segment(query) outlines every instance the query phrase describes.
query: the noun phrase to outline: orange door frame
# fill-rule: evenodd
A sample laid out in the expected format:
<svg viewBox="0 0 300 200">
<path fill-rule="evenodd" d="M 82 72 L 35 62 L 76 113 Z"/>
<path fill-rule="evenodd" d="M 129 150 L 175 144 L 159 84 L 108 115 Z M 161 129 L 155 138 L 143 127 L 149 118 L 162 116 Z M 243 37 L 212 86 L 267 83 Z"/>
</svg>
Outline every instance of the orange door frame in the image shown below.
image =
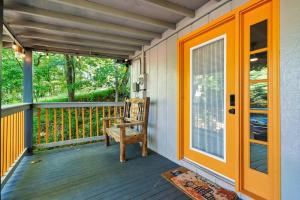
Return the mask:
<svg viewBox="0 0 300 200">
<path fill-rule="evenodd" d="M 235 46 L 235 51 L 236 75 L 235 79 L 236 83 L 236 99 L 238 100 L 236 103 L 236 126 L 237 133 L 235 139 L 235 149 L 237 149 L 235 154 L 236 162 L 235 185 L 236 191 L 244 193 L 257 199 L 258 197 L 244 191 L 242 183 L 242 171 L 243 167 L 242 158 L 242 139 L 241 135 L 242 133 L 241 106 L 242 98 L 241 100 L 242 89 L 241 85 L 242 69 L 242 64 L 243 66 L 241 51 L 242 53 L 242 36 L 243 32 L 241 31 L 243 14 L 250 9 L 254 9 L 268 2 L 272 3 L 271 9 L 272 25 L 272 31 L 271 35 L 272 39 L 272 58 L 270 58 L 272 63 L 272 74 L 270 74 L 272 81 L 271 89 L 273 94 L 272 102 L 272 107 L 274 115 L 272 121 L 272 134 L 274 134 L 272 143 L 273 147 L 272 162 L 272 167 L 274 172 L 272 179 L 272 200 L 280 199 L 281 192 L 280 181 L 280 98 L 279 100 L 280 94 L 280 78 L 279 73 L 280 67 L 279 62 L 280 24 L 279 25 L 280 17 L 280 7 L 279 0 L 252 0 L 215 20 L 181 38 L 177 42 L 177 122 L 177 159 L 182 160 L 184 157 L 183 120 L 184 122 L 183 111 L 183 101 L 184 97 L 183 92 L 184 91 L 183 84 L 184 57 L 184 44 L 188 41 L 207 31 L 212 29 L 222 23 L 227 19 L 231 17 L 235 17 L 236 29 L 236 36 L 239 36 Z"/>
</svg>

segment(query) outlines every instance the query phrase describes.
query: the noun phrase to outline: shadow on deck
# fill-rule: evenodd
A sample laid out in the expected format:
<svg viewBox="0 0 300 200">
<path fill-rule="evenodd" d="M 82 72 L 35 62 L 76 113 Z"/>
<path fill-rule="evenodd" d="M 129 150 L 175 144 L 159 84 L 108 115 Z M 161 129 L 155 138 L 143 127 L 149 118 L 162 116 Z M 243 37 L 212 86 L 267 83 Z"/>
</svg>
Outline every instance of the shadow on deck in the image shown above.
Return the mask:
<svg viewBox="0 0 300 200">
<path fill-rule="evenodd" d="M 141 157 L 141 151 L 139 145 L 128 145 L 126 150 L 128 161 L 123 164 L 119 162 L 119 144 L 114 144 L 107 149 L 103 143 L 90 144 L 56 149 L 37 153 L 32 156 L 25 156 L 16 170 L 1 192 L 1 200 L 12 199 L 52 199 L 73 199 L 71 200 L 80 199 L 141 199 L 189 199 L 184 194 L 161 177 L 161 173 L 178 166 L 176 164 L 161 156 L 156 153 L 150 151 L 148 157 Z M 42 160 L 40 162 L 33 164 L 31 162 L 37 160 Z"/>
</svg>

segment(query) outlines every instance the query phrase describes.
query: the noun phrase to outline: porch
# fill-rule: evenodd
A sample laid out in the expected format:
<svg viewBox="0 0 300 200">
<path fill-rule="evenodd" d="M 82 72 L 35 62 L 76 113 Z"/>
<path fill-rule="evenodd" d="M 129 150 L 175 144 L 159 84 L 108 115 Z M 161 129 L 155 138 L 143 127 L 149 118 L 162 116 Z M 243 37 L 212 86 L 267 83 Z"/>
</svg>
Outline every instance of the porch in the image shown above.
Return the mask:
<svg viewBox="0 0 300 200">
<path fill-rule="evenodd" d="M 119 144 L 113 144 L 107 148 L 103 142 L 99 142 L 90 144 L 80 145 L 38 152 L 31 156 L 25 156 L 22 160 L 12 176 L 1 192 L 1 199 L 5 200 L 10 199 L 111 199 L 189 199 L 186 195 L 162 178 L 161 173 L 173 168 L 179 167 L 178 165 L 150 150 L 148 157 L 140 157 L 140 145 L 128 145 L 127 152 L 128 163 L 119 163 Z"/>
<path fill-rule="evenodd" d="M 241 199 L 299 199 L 300 161 L 297 154 L 300 150 L 299 124 L 299 62 L 299 13 L 300 3 L 293 0 L 128 0 L 4 0 L 2 43 L 4 48 L 12 48 L 24 61 L 23 71 L 24 83 L 23 103 L 1 108 L 1 195 L 3 199 L 183 199 L 188 197 L 161 178 L 160 173 L 181 165 L 225 188 L 237 192 Z M 103 143 L 103 118 L 122 116 L 123 102 L 96 102 L 40 103 L 33 100 L 33 55 L 35 51 L 47 53 L 58 53 L 72 55 L 78 59 L 82 56 L 109 58 L 125 64 L 130 70 L 131 97 L 151 97 L 148 130 L 149 157 L 142 158 L 139 145 L 130 145 L 126 151 L 129 161 L 124 164 L 119 163 L 119 145 L 114 144 L 107 149 Z M 196 130 L 211 125 L 216 130 L 225 130 L 219 135 L 221 140 L 215 140 L 217 145 L 209 142 L 206 129 L 204 140 L 196 134 L 198 151 L 192 149 L 193 136 L 188 129 L 193 126 L 190 113 L 192 99 L 191 90 L 195 85 L 195 102 L 204 93 L 200 90 L 210 83 L 196 83 L 192 86 L 193 65 L 199 69 L 196 79 L 206 79 L 200 69 L 200 49 L 218 38 L 217 52 L 224 52 L 219 56 L 210 56 L 222 58 L 218 69 L 211 63 L 212 68 L 204 71 L 222 72 L 224 79 L 219 87 L 224 94 L 217 92 L 222 98 L 219 109 L 209 99 L 216 99 L 212 92 L 208 93 L 205 104 L 209 101 L 211 110 L 218 110 L 224 119 L 218 120 L 201 111 L 194 123 Z M 253 70 L 263 73 L 263 78 L 251 77 L 251 63 L 263 59 L 262 65 Z M 192 50 L 199 47 L 194 58 L 197 65 L 192 62 Z M 46 151 L 32 151 L 36 149 L 52 148 Z M 260 85 L 256 92 L 254 85 Z M 263 106 L 255 106 L 258 101 Z M 262 42 L 262 46 L 254 44 Z"/>
</svg>

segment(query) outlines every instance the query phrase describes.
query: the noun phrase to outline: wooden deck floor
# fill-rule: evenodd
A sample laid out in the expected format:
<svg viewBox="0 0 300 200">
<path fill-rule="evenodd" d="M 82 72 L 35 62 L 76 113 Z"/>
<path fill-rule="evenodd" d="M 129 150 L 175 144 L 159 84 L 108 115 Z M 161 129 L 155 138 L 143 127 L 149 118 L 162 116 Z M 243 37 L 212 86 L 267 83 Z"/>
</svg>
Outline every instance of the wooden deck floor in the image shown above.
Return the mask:
<svg viewBox="0 0 300 200">
<path fill-rule="evenodd" d="M 151 151 L 146 158 L 141 157 L 140 147 L 136 145 L 127 146 L 127 155 L 128 161 L 123 164 L 119 162 L 119 144 L 114 144 L 107 148 L 101 143 L 90 144 L 56 149 L 37 153 L 32 156 L 26 156 L 22 161 L 11 178 L 2 190 L 1 195 L 1 200 L 14 199 L 28 199 L 32 200 L 37 199 L 41 200 L 48 199 L 54 200 L 71 199 L 73 200 L 78 199 L 139 199 L 188 199 L 188 197 L 161 177 L 161 173 L 167 170 L 178 167 L 176 164 L 161 156 Z M 35 160 L 42 160 L 35 164 L 30 163 Z"/>
</svg>

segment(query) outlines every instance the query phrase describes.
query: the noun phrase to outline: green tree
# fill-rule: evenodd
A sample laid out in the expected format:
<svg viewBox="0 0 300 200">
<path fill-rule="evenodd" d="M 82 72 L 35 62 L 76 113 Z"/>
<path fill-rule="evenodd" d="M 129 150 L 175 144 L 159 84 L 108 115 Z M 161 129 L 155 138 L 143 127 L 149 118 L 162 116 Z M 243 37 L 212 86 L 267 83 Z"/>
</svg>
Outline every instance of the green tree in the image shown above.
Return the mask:
<svg viewBox="0 0 300 200">
<path fill-rule="evenodd" d="M 19 103 L 23 101 L 23 63 L 22 59 L 18 56 L 16 56 L 13 50 L 9 49 L 4 49 L 3 47 L 2 52 L 2 84 L 2 105 L 15 103 Z"/>
</svg>

